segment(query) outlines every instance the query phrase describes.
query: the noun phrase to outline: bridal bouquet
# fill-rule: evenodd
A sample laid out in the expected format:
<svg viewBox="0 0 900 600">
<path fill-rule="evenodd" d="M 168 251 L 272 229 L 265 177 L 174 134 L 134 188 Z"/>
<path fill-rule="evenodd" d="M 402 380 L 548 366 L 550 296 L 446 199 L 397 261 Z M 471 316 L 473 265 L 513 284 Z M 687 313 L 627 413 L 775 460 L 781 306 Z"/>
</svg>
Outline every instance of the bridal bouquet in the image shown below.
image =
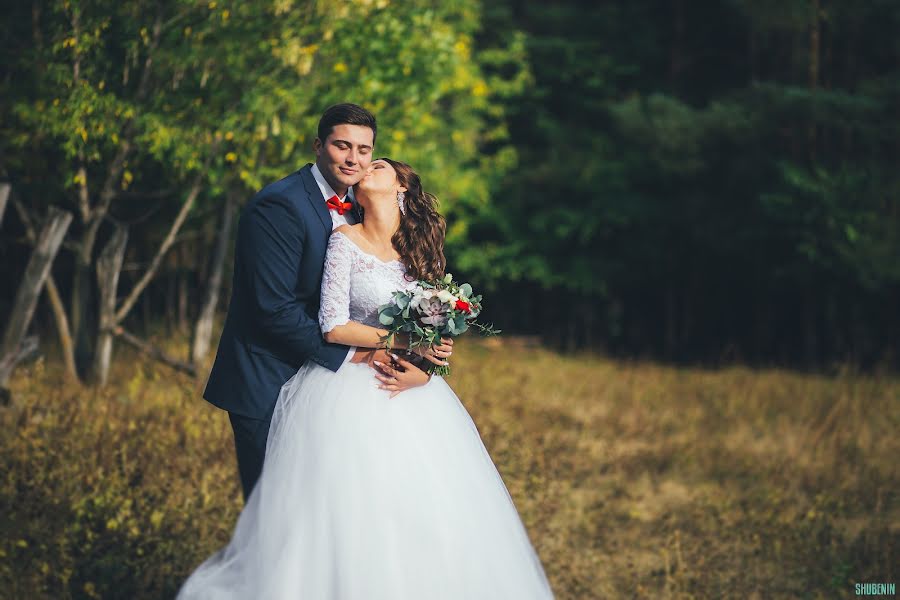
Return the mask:
<svg viewBox="0 0 900 600">
<path fill-rule="evenodd" d="M 397 334 L 404 333 L 410 335 L 410 349 L 423 346 L 439 345 L 441 337 L 455 337 L 463 333 L 470 327 L 477 329 L 485 336 L 496 335 L 501 330 L 495 330 L 491 324 L 482 324 L 476 320 L 482 309 L 481 295 L 474 295 L 471 287 L 467 282 L 461 285 L 454 281 L 449 272 L 443 279 L 436 281 L 419 281 L 409 290 L 395 292 L 391 300 L 379 308 L 379 322 L 389 329 L 384 339 L 386 347 L 390 348 Z M 444 376 L 449 374 L 450 367 L 431 364 L 428 372 Z"/>
</svg>

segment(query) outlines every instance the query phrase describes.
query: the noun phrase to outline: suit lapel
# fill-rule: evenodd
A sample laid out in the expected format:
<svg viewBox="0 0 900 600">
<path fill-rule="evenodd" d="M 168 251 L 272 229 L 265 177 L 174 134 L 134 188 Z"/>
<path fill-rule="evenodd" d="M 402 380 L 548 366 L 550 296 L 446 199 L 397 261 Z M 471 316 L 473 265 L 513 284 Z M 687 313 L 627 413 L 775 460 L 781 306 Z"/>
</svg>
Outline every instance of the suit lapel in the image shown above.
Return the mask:
<svg viewBox="0 0 900 600">
<path fill-rule="evenodd" d="M 327 234 L 330 234 L 332 230 L 332 220 L 324 199 L 311 171 L 311 163 L 303 167 L 299 172 L 302 181 L 307 192 L 308 201 L 312 204 L 313 208 L 325 229 Z"/>
<path fill-rule="evenodd" d="M 352 204 L 352 211 L 357 223 L 362 223 L 362 213 L 361 208 L 359 204 L 351 190 L 353 189 L 348 190 L 348 195 Z"/>
</svg>

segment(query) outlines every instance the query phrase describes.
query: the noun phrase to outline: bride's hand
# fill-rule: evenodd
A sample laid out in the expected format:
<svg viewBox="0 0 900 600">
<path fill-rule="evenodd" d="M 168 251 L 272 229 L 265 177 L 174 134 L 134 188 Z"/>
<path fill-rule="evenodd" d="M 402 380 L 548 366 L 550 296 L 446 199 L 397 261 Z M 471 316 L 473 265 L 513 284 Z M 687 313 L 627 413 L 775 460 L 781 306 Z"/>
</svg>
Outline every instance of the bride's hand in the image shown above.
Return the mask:
<svg viewBox="0 0 900 600">
<path fill-rule="evenodd" d="M 441 338 L 441 344 L 430 346 L 421 346 L 411 349 L 412 352 L 439 366 L 443 366 L 448 364 L 447 360 L 452 354 L 453 338 Z"/>
<path fill-rule="evenodd" d="M 417 367 L 411 362 L 392 354 L 394 365 L 388 364 L 375 360 L 374 364 L 376 369 L 376 378 L 382 383 L 377 387 L 391 392 L 390 399 L 403 391 L 427 384 L 431 376 Z"/>
</svg>

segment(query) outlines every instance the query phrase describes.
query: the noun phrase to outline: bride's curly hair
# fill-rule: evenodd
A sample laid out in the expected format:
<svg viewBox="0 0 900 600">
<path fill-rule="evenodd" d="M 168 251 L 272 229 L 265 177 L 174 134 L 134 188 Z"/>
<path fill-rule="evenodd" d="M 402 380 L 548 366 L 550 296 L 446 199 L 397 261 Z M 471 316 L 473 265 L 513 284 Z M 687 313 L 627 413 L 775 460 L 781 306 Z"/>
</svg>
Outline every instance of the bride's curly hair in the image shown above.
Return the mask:
<svg viewBox="0 0 900 600">
<path fill-rule="evenodd" d="M 382 158 L 394 168 L 399 183 L 406 188 L 404 203 L 405 214 L 402 214 L 399 227 L 392 237 L 392 244 L 407 267 L 407 277 L 411 279 L 433 280 L 442 278 L 445 274 L 446 262 L 443 249 L 446 231 L 446 221 L 437 211 L 437 199 L 431 194 L 424 191 L 418 174 L 407 164 L 387 158 Z"/>
</svg>

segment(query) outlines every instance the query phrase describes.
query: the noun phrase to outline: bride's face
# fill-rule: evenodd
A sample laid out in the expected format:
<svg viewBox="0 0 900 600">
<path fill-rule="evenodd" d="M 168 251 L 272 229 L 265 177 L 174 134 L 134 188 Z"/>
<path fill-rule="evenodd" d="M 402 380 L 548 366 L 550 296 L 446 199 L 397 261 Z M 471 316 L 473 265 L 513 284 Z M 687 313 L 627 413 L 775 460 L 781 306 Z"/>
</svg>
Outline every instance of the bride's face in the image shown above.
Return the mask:
<svg viewBox="0 0 900 600">
<path fill-rule="evenodd" d="M 375 160 L 370 165 L 365 176 L 357 185 L 357 190 L 362 191 L 364 196 L 369 197 L 379 196 L 392 197 L 396 196 L 397 192 L 405 192 L 406 188 L 399 183 L 395 169 L 387 162 L 383 160 Z"/>
</svg>

